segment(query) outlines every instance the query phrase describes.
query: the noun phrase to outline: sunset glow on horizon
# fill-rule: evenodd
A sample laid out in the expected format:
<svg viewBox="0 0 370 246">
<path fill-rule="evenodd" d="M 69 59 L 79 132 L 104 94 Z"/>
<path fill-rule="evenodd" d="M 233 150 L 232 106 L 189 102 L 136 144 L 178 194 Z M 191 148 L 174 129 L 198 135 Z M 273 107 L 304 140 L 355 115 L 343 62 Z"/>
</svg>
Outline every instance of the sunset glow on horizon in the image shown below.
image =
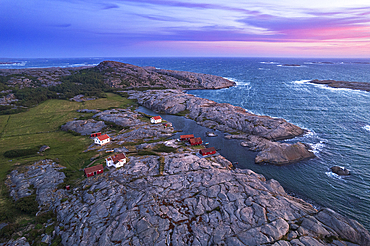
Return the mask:
<svg viewBox="0 0 370 246">
<path fill-rule="evenodd" d="M 41 0 L 25 1 L 4 0 L 0 11 L 1 17 L 0 34 L 0 57 L 105 57 L 109 56 L 122 57 L 159 57 L 183 56 L 206 57 L 254 57 L 258 56 L 281 57 L 313 57 L 370 58 L 370 2 L 361 0 L 347 1 L 320 1 L 316 0 L 295 2 L 290 0 L 276 1 L 269 0 L 253 1 L 208 1 L 204 0 L 182 1 L 162 0 L 158 1 L 148 0 L 123 0 L 102 1 L 70 0 L 66 1 L 58 0 L 51 1 Z"/>
</svg>

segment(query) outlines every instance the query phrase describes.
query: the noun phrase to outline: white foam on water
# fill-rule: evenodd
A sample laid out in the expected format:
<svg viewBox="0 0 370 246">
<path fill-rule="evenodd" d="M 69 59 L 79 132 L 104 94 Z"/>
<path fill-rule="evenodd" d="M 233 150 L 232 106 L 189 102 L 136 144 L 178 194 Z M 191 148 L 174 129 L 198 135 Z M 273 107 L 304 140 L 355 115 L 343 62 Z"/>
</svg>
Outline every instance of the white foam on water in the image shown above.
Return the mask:
<svg viewBox="0 0 370 246">
<path fill-rule="evenodd" d="M 323 150 L 325 146 L 325 142 L 324 141 L 320 141 L 320 142 L 313 144 L 309 144 L 312 149 L 311 151 L 315 154 L 318 154 Z"/>
<path fill-rule="evenodd" d="M 28 61 L 24 61 L 22 62 L 18 62 L 10 63 L 0 64 L 0 66 L 25 66 L 27 62 Z"/>
<path fill-rule="evenodd" d="M 306 84 L 311 80 L 300 80 L 296 81 L 293 81 L 293 83 L 298 84 Z"/>
<path fill-rule="evenodd" d="M 259 63 L 264 64 L 279 64 L 279 62 L 273 62 L 269 61 L 265 62 L 267 61 L 263 61 Z"/>
<path fill-rule="evenodd" d="M 362 128 L 368 131 L 370 131 L 370 125 L 367 125 Z"/>
<path fill-rule="evenodd" d="M 312 85 L 318 88 L 323 89 L 329 90 L 335 92 L 343 92 L 360 93 L 368 93 L 365 91 L 360 90 L 345 88 L 337 88 L 331 87 L 325 84 L 322 84 L 310 83 L 311 80 L 299 80 L 297 81 L 293 81 L 294 84 L 307 84 Z"/>
<path fill-rule="evenodd" d="M 239 86 L 246 86 L 251 84 L 248 82 L 238 80 L 234 78 L 228 77 L 223 77 L 223 78 L 236 83 L 238 87 Z"/>
<path fill-rule="evenodd" d="M 342 179 L 342 177 L 341 176 L 334 173 L 330 171 L 324 173 L 330 178 L 338 179 Z M 331 185 L 334 189 L 335 187 Z"/>
</svg>

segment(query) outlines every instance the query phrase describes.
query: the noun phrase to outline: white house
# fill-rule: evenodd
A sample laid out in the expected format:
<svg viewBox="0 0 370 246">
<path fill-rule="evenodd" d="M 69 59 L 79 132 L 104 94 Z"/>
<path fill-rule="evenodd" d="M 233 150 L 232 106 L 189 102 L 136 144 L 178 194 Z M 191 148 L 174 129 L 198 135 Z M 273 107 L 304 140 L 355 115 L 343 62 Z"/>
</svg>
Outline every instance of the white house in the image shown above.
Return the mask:
<svg viewBox="0 0 370 246">
<path fill-rule="evenodd" d="M 99 136 L 94 139 L 94 143 L 102 146 L 102 145 L 106 144 L 110 142 L 110 137 L 106 134 Z"/>
<path fill-rule="evenodd" d="M 155 116 L 151 118 L 151 123 L 155 124 L 156 123 L 161 123 L 162 121 L 162 120 L 161 116 Z"/>
<path fill-rule="evenodd" d="M 109 156 L 109 157 L 104 160 L 106 160 L 106 164 L 108 167 L 113 166 L 116 168 L 121 167 L 126 163 L 126 157 L 124 153 L 120 153 L 118 154 L 113 156 Z"/>
</svg>

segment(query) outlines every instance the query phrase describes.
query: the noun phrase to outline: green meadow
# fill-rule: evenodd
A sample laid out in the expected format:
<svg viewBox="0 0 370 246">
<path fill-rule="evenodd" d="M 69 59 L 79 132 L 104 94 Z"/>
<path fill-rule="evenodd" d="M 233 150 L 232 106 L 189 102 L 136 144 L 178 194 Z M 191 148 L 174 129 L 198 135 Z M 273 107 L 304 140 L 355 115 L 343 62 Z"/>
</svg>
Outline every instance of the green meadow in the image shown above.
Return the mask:
<svg viewBox="0 0 370 246">
<path fill-rule="evenodd" d="M 4 184 L 7 174 L 16 167 L 31 164 L 36 161 L 44 159 L 52 159 L 63 166 L 67 167 L 67 182 L 72 181 L 70 178 L 76 179 L 83 178 L 83 172 L 80 170 L 90 163 L 90 158 L 97 154 L 94 152 L 82 152 L 92 144 L 92 140 L 87 136 L 76 136 L 70 133 L 61 131 L 60 126 L 75 118 L 86 117 L 92 116 L 94 114 L 78 113 L 76 109 L 99 109 L 103 110 L 116 107 L 125 108 L 137 104 L 133 101 L 112 93 L 106 93 L 107 97 L 85 102 L 73 102 L 65 100 L 48 100 L 35 107 L 31 108 L 26 112 L 9 115 L 0 115 L 0 178 L 1 182 L 0 189 L 0 212 L 5 213 L 4 209 L 11 206 L 12 201 L 8 196 L 7 189 Z M 41 154 L 36 154 L 20 157 L 8 158 L 3 156 L 6 151 L 24 149 L 37 148 L 42 145 L 47 145 L 51 147 Z M 72 176 L 68 178 L 68 173 Z"/>
</svg>

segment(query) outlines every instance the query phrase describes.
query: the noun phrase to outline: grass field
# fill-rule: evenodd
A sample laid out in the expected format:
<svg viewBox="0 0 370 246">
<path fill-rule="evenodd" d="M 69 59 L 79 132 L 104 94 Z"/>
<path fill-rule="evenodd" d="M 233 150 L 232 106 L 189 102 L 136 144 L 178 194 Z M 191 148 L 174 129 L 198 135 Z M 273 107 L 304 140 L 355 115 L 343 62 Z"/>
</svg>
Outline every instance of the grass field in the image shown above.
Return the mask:
<svg viewBox="0 0 370 246">
<path fill-rule="evenodd" d="M 65 100 L 48 100 L 35 107 L 30 109 L 26 112 L 10 115 L 0 115 L 0 178 L 1 182 L 0 189 L 0 212 L 10 206 L 11 200 L 6 196 L 7 192 L 4 182 L 7 174 L 18 165 L 31 164 L 37 160 L 48 159 L 53 159 L 75 173 L 75 177 L 83 177 L 83 171 L 78 171 L 90 163 L 90 158 L 97 153 L 93 152 L 82 153 L 93 142 L 88 136 L 77 136 L 60 130 L 60 126 L 73 119 L 81 117 L 83 115 L 88 116 L 93 114 L 85 114 L 76 112 L 77 109 L 100 109 L 102 110 L 114 107 L 120 107 L 124 108 L 133 105 L 138 105 L 133 101 L 115 94 L 107 93 L 107 98 L 101 98 L 96 100 L 84 102 L 72 102 Z M 47 145 L 51 148 L 45 151 L 42 155 L 38 154 L 23 157 L 9 158 L 4 157 L 4 152 L 16 149 L 32 148 L 41 145 Z"/>
</svg>

